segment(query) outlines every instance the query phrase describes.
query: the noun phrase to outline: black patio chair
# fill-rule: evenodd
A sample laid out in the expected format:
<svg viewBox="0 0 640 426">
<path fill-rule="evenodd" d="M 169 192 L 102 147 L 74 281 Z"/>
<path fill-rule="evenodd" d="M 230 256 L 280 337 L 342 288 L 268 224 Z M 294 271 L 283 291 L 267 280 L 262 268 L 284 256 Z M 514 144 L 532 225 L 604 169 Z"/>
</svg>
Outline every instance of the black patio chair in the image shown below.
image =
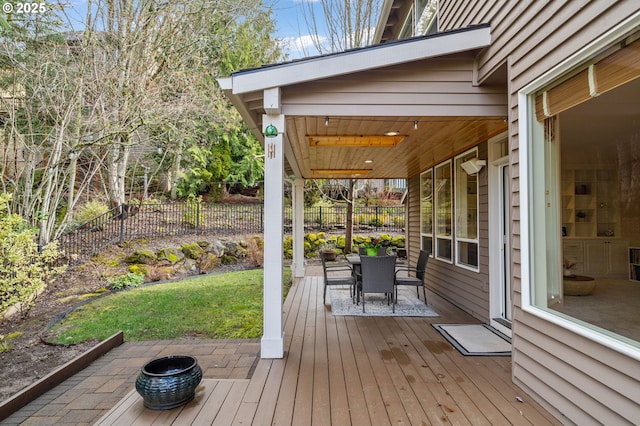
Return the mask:
<svg viewBox="0 0 640 426">
<path fill-rule="evenodd" d="M 361 256 L 361 272 L 362 276 L 360 292 L 358 296 L 362 295 L 362 300 L 363 312 L 365 312 L 365 299 L 366 293 L 384 293 L 387 297 L 387 303 L 392 302 L 392 309 L 395 313 L 394 281 L 395 265 L 395 256 Z"/>
<path fill-rule="evenodd" d="M 396 267 L 395 278 L 395 296 L 397 300 L 397 287 L 401 285 L 410 286 L 415 286 L 416 288 L 418 300 L 419 298 L 419 287 L 423 287 L 423 292 L 425 304 L 427 304 L 425 284 L 424 279 L 429 256 L 429 252 L 425 250 L 421 250 L 415 267 L 407 266 L 400 266 Z M 398 276 L 399 273 L 403 273 L 406 272 L 408 276 Z"/>
<path fill-rule="evenodd" d="M 334 285 L 349 285 L 351 294 L 355 291 L 355 279 L 352 268 L 347 264 L 343 263 L 339 263 L 332 265 L 325 260 L 324 256 L 320 256 L 322 261 L 324 280 L 323 299 L 323 303 L 326 303 L 326 295 L 327 287 Z"/>
</svg>

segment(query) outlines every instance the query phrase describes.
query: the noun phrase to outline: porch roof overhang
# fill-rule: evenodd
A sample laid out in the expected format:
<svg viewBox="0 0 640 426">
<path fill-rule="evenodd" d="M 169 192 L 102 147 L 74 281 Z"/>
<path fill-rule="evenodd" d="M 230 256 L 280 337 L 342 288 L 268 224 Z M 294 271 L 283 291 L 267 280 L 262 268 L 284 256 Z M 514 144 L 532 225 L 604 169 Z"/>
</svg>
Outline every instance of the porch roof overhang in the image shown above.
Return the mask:
<svg viewBox="0 0 640 426">
<path fill-rule="evenodd" d="M 440 161 L 477 144 L 506 129 L 507 103 L 506 85 L 494 86 L 478 86 L 475 81 L 475 59 L 479 51 L 491 43 L 490 27 L 486 24 L 458 30 L 383 44 L 364 48 L 241 71 L 219 80 L 221 87 L 257 137 L 263 142 L 264 114 L 285 115 L 284 143 L 287 174 L 305 178 L 409 178 Z M 377 140 L 390 130 L 404 137 L 399 143 L 382 146 L 369 143 L 354 146 L 353 140 L 368 141 Z M 327 142 L 322 144 L 313 143 L 319 137 Z M 352 141 L 343 145 L 340 141 Z"/>
</svg>

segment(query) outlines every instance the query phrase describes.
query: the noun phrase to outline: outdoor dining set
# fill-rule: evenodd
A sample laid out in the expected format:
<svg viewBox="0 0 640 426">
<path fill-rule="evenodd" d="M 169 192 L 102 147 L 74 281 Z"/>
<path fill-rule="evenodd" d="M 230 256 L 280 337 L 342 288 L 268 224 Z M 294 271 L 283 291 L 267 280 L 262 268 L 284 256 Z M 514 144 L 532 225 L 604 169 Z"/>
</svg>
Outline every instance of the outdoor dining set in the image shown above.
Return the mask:
<svg viewBox="0 0 640 426">
<path fill-rule="evenodd" d="M 393 313 L 398 299 L 398 286 L 415 286 L 418 299 L 420 299 L 419 290 L 422 286 L 425 304 L 427 303 L 424 283 L 425 273 L 429 256 L 429 251 L 421 250 L 415 266 L 406 265 L 399 262 L 395 253 L 387 253 L 386 248 L 382 247 L 373 255 L 367 255 L 365 250 L 360 249 L 359 254 L 345 255 L 346 262 L 329 262 L 321 255 L 324 277 L 324 285 L 323 300 L 326 304 L 326 292 L 328 286 L 349 286 L 351 298 L 354 304 L 362 304 L 363 312 L 365 312 L 366 293 L 380 293 L 385 295 L 387 304 L 392 306 Z"/>
</svg>

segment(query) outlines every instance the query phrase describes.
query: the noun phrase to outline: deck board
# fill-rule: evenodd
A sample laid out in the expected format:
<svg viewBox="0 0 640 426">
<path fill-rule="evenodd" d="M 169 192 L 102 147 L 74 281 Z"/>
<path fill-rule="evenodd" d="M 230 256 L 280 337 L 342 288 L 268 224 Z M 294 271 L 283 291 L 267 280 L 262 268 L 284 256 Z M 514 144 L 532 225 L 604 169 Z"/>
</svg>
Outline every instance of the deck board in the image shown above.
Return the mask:
<svg viewBox="0 0 640 426">
<path fill-rule="evenodd" d="M 507 357 L 465 357 L 452 347 L 431 325 L 439 323 L 474 323 L 478 322 L 443 299 L 428 292 L 428 303 L 439 313 L 440 317 L 362 317 L 332 316 L 330 302 L 322 303 L 322 278 L 308 275 L 293 285 L 283 306 L 283 316 L 285 336 L 285 359 L 259 360 L 251 380 L 203 380 L 203 389 L 198 392 L 195 400 L 183 407 L 165 411 L 146 410 L 135 390 L 120 401 L 98 424 L 162 424 L 185 425 L 214 424 L 253 425 L 290 424 L 353 425 L 357 426 L 403 424 L 508 425 L 561 424 L 511 382 L 511 359 Z"/>
</svg>

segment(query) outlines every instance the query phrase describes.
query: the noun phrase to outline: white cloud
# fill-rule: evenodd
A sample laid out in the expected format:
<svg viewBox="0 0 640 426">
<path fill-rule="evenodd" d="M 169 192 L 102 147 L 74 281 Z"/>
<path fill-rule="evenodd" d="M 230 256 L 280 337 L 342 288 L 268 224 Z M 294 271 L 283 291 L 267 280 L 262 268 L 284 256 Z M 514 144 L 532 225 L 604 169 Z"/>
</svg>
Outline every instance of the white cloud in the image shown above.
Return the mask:
<svg viewBox="0 0 640 426">
<path fill-rule="evenodd" d="M 287 54 L 288 52 L 289 59 L 295 59 L 310 56 L 318 55 L 319 53 L 314 42 L 314 36 L 310 35 L 304 35 L 296 37 L 286 37 L 281 40 L 282 47 Z M 324 43 L 328 41 L 327 37 L 319 36 L 320 43 Z"/>
</svg>

